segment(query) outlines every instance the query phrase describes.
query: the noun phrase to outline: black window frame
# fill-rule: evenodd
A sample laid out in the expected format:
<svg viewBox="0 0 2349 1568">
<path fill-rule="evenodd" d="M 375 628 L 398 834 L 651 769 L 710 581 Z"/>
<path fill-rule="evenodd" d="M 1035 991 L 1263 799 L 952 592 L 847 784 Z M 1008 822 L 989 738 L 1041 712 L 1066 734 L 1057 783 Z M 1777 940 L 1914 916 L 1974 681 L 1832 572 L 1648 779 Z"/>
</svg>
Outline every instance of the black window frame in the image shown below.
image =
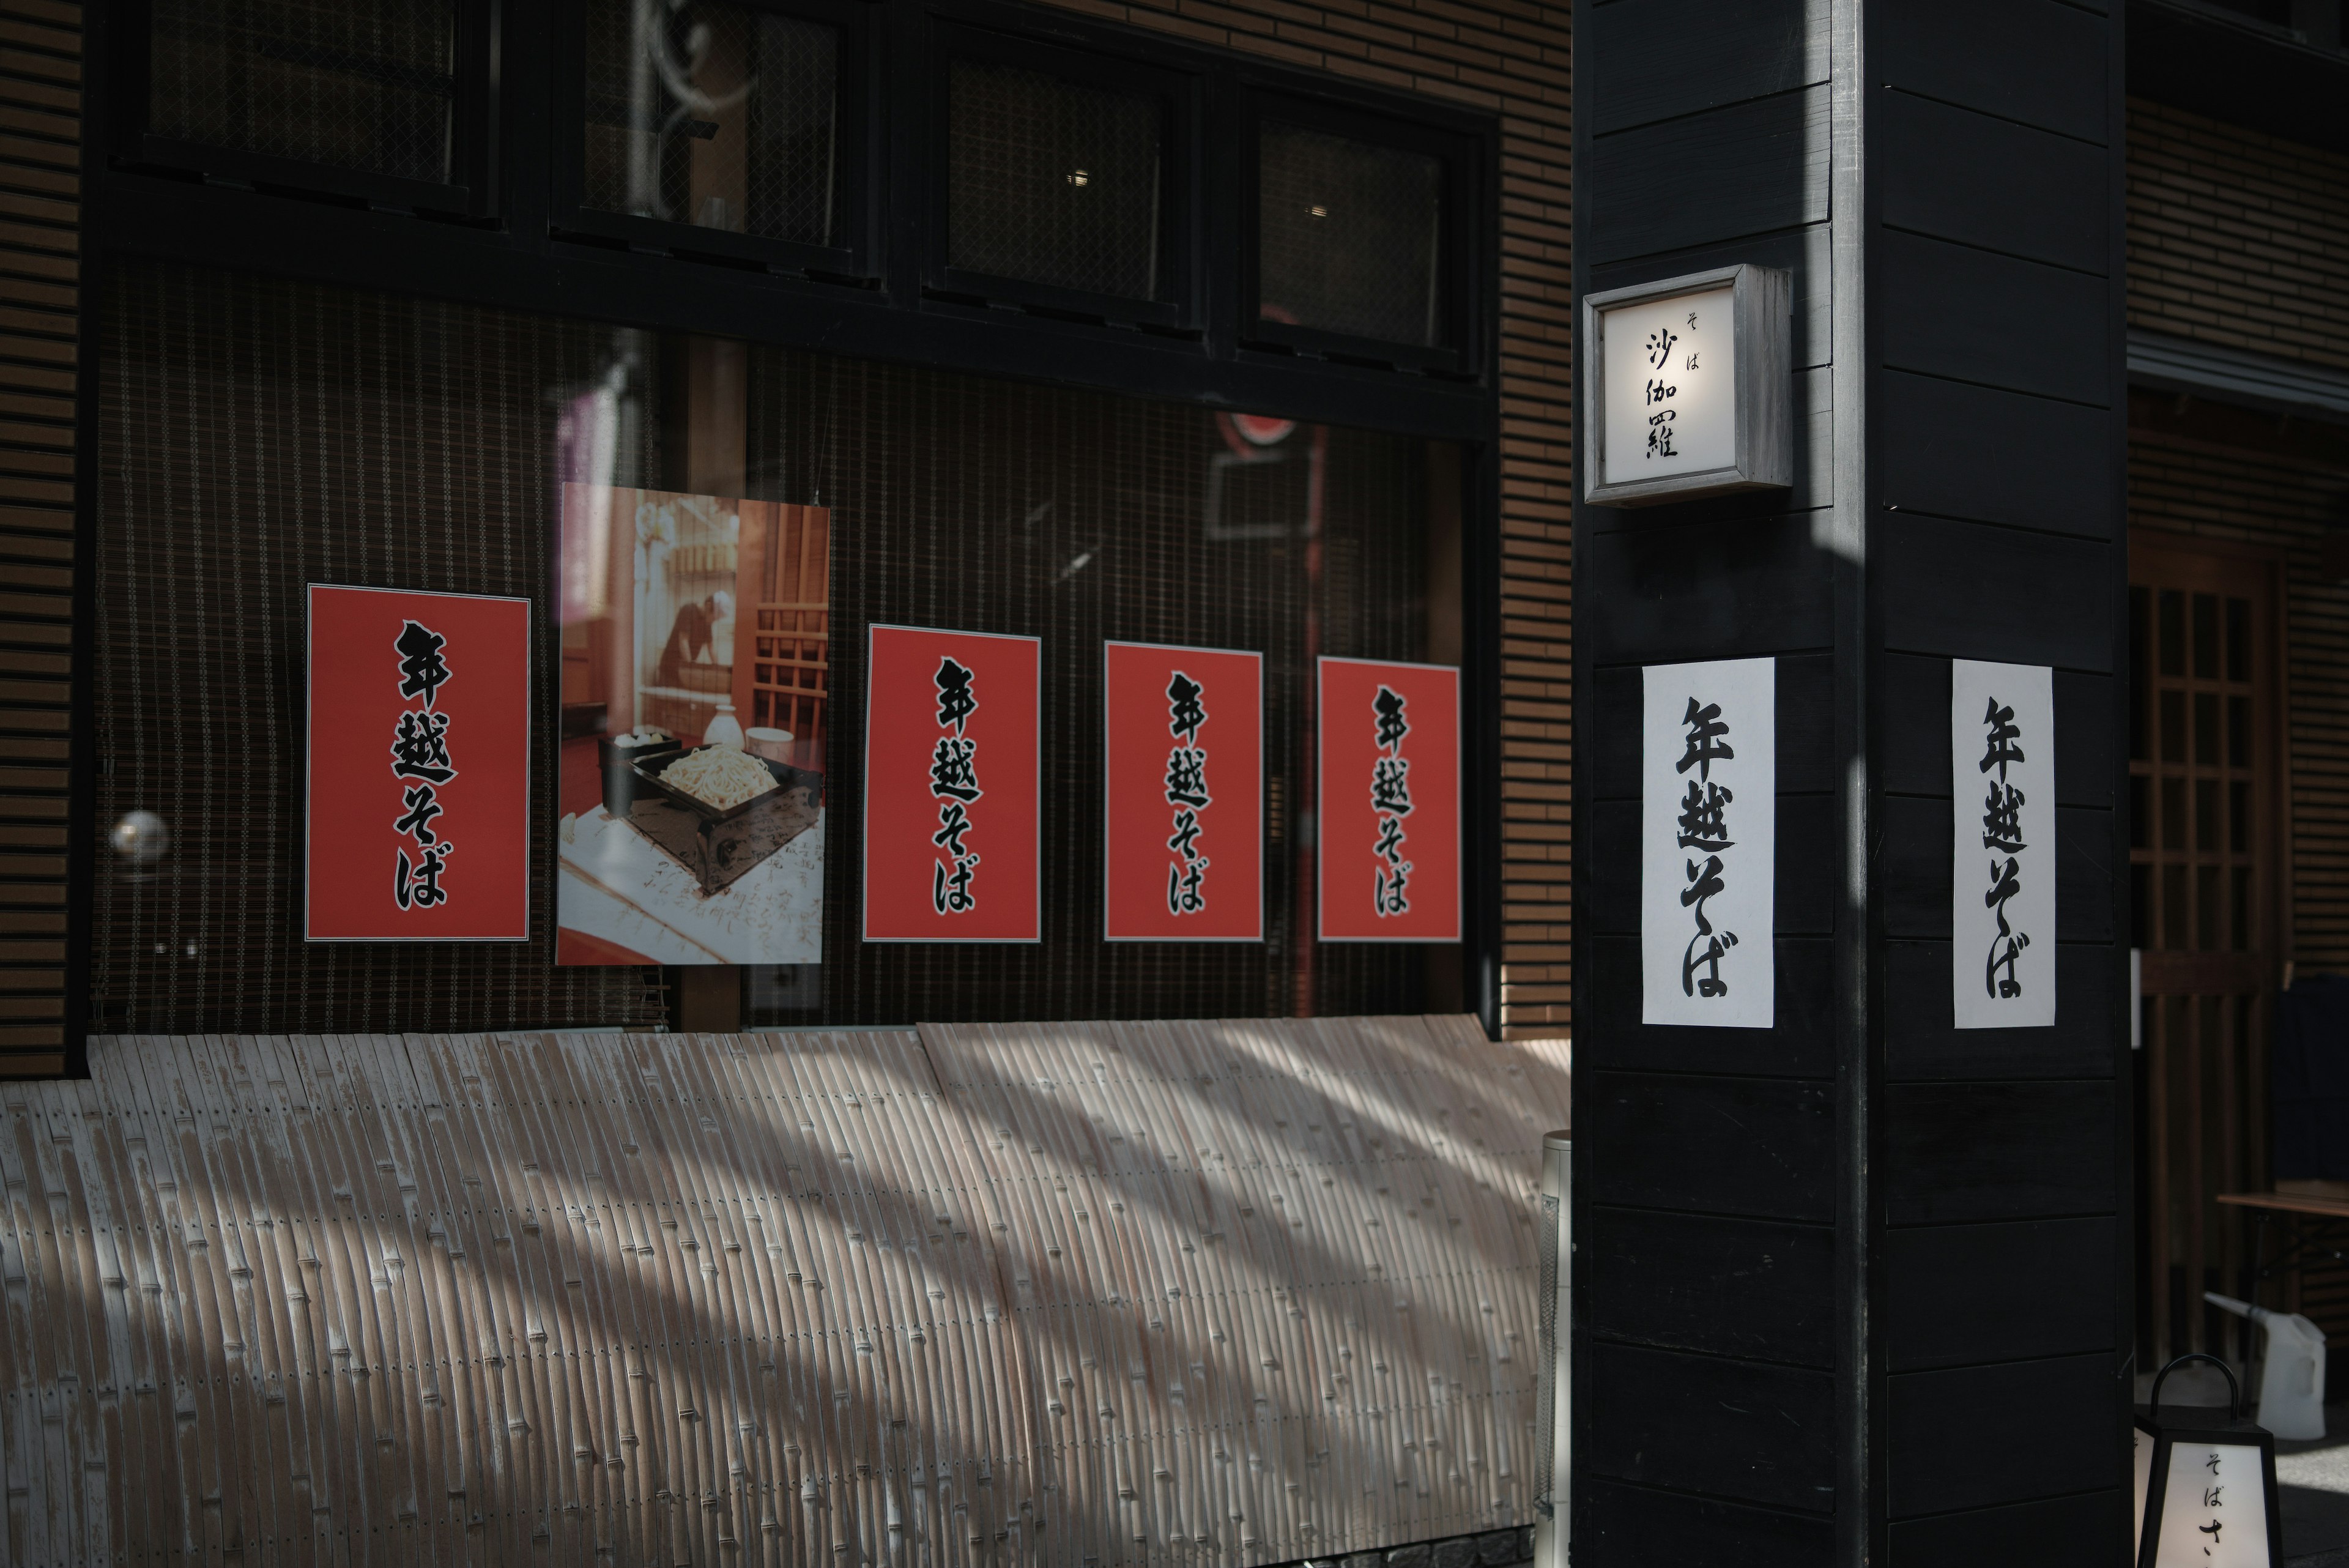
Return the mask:
<svg viewBox="0 0 2349 1568">
<path fill-rule="evenodd" d="M 994 7 L 930 10 L 918 79 L 923 83 L 916 213 L 920 286 L 926 306 L 1015 306 L 1033 313 L 1155 328 L 1194 337 L 1204 334 L 1200 296 L 1204 163 L 1198 148 L 1208 87 L 1200 69 L 1153 61 L 1095 36 L 1078 45 L 1031 27 L 1005 25 L 1013 15 Z M 950 264 L 951 68 L 957 58 L 1009 67 L 1157 99 L 1164 113 L 1159 187 L 1158 298 L 1143 300 L 955 267 Z"/>
<path fill-rule="evenodd" d="M 551 179 L 549 221 L 553 238 L 611 244 L 690 260 L 709 260 L 871 287 L 879 282 L 877 229 L 885 202 L 879 176 L 885 61 L 889 52 L 881 35 L 880 6 L 870 0 L 727 0 L 740 8 L 829 25 L 839 33 L 837 125 L 842 245 L 812 245 L 585 206 L 585 35 L 582 7 L 559 5 L 550 59 Z"/>
<path fill-rule="evenodd" d="M 339 165 L 276 157 L 153 132 L 150 128 L 153 0 L 119 0 L 111 16 L 114 115 L 106 145 L 116 166 L 371 206 L 473 220 L 491 219 L 497 211 L 496 176 L 502 161 L 499 140 L 499 6 L 496 0 L 454 0 L 450 181 L 415 181 Z"/>
<path fill-rule="evenodd" d="M 1366 365 L 1465 379 L 1482 376 L 1485 358 L 1479 327 L 1486 314 L 1487 262 L 1498 264 L 1497 246 L 1487 249 L 1478 227 L 1489 205 L 1486 140 L 1477 130 L 1433 107 L 1411 118 L 1255 78 L 1244 83 L 1233 185 L 1237 205 L 1237 338 L 1242 351 L 1313 356 L 1340 364 Z M 1438 340 L 1431 345 L 1411 344 L 1281 322 L 1261 316 L 1261 142 L 1266 124 L 1276 123 L 1435 159 L 1440 171 L 1440 213 L 1433 288 L 1440 306 Z"/>
</svg>

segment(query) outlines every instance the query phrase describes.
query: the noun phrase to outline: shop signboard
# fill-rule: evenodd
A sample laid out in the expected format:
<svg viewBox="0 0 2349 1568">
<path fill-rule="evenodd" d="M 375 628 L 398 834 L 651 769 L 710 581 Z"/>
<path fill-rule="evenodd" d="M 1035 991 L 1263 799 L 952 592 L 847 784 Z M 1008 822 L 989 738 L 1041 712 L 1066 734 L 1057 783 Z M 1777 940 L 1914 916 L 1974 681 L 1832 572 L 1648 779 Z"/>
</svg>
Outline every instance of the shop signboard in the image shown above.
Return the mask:
<svg viewBox="0 0 2349 1568">
<path fill-rule="evenodd" d="M 1450 667 L 1323 657 L 1318 663 L 1318 914 L 1321 941 L 1459 941 L 1462 920 L 1461 729 L 1458 670 Z"/>
<path fill-rule="evenodd" d="M 561 710 L 557 841 L 557 962 L 564 964 L 814 964 L 822 960 L 826 732 L 829 711 L 829 514 L 822 508 L 633 487 L 566 483 L 557 580 Z"/>
<path fill-rule="evenodd" d="M 1641 860 L 1642 1022 L 1648 1024 L 1771 1028 L 1775 1014 L 1775 659 L 1754 659 L 1648 666 L 1643 670 Z"/>
<path fill-rule="evenodd" d="M 1584 479 L 1586 502 L 1619 507 L 1679 501 L 1744 490 L 1788 487 L 1793 483 L 1790 275 L 1784 270 L 1745 264 L 1587 295 L 1582 314 L 1586 381 L 1592 415 Z"/>
<path fill-rule="evenodd" d="M 1040 641 L 1033 638 L 874 624 L 868 632 L 864 838 L 864 939 L 869 942 L 1035 942 L 1040 940 Z"/>
<path fill-rule="evenodd" d="M 1953 801 L 1951 977 L 1954 1023 L 1959 1029 L 2045 1026 L 2055 1023 L 2055 851 L 2052 669 L 2044 667 L 1954 659 L 1951 669 L 1951 733 Z"/>
<path fill-rule="evenodd" d="M 1111 941 L 1258 941 L 1263 938 L 1264 863 L 1261 654 L 1112 641 L 1103 648 L 1104 936 Z"/>
<path fill-rule="evenodd" d="M 308 637 L 305 937 L 312 941 L 526 940 L 529 935 L 531 605 L 527 599 L 314 584 L 308 586 Z"/>
</svg>

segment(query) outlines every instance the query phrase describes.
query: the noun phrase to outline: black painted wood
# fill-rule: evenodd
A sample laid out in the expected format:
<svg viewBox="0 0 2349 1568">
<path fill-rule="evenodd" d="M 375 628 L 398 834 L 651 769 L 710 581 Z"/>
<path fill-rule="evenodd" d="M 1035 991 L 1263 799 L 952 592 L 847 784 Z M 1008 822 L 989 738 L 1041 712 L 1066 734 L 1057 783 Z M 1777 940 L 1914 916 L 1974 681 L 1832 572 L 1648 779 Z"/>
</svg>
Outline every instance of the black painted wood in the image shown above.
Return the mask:
<svg viewBox="0 0 2349 1568">
<path fill-rule="evenodd" d="M 1588 1350 L 1588 1376 L 1584 1390 L 1593 1423 L 1619 1437 L 1578 1467 L 1592 1474 L 1810 1512 L 1833 1510 L 1835 1446 L 1831 1375 L 1820 1372 L 1594 1342 Z M 1687 1417 L 1697 1407 L 1708 1412 L 1702 1421 Z"/>
<path fill-rule="evenodd" d="M 1692 660 L 1806 651 L 1826 647 L 1830 634 L 1832 563 L 1813 545 L 1810 519 L 1798 516 L 1674 526 L 1651 510 L 1651 520 L 1622 532 L 1592 533 L 1578 541 L 1578 659 L 1595 666 Z M 1588 613 L 1592 584 L 1609 597 L 1604 613 Z"/>
<path fill-rule="evenodd" d="M 1775 944 L 1775 985 L 1776 1026 L 1769 1032 L 1640 1023 L 1640 943 L 1636 936 L 1588 936 L 1576 971 L 1578 992 L 1591 999 L 1580 1015 L 1588 1024 L 1576 1033 L 1576 1063 L 1585 1070 L 1615 1066 L 1668 1072 L 1819 1078 L 1833 1076 L 1831 942 L 1821 938 L 1778 938 Z"/>
<path fill-rule="evenodd" d="M 2112 1356 L 2101 1354 L 1943 1371 L 1896 1375 L 1889 1379 L 1889 1513 L 1897 1519 L 2116 1488 L 2125 1481 L 2112 1415 L 2122 1396 Z"/>
<path fill-rule="evenodd" d="M 2079 1568 L 2118 1562 L 2114 1543 L 2127 1540 L 2133 1512 L 2129 1493 L 2121 1488 L 1895 1523 L 1890 1532 L 1892 1568 L 1978 1568 L 1989 1563 L 2002 1568 Z"/>
<path fill-rule="evenodd" d="M 1949 800 L 1889 795 L 1878 804 L 1879 855 L 1887 883 L 1883 903 L 1886 934 L 1895 938 L 1949 940 L 1951 928 L 1951 807 Z M 2111 833 L 2109 812 L 2058 805 L 2055 815 L 2056 935 L 2061 942 L 2107 942 L 2114 939 L 2113 911 L 2109 898 Z"/>
<path fill-rule="evenodd" d="M 1878 156 L 1900 167 L 1903 178 L 1887 184 L 1882 194 L 1881 219 L 1887 225 L 2101 275 L 2109 248 L 2104 203 L 2105 152 L 2099 146 L 1888 88 L 1877 94 L 1871 133 Z"/>
<path fill-rule="evenodd" d="M 1889 651 L 2025 663 L 2110 674 L 2116 666 L 2116 618 L 2106 587 L 2118 556 L 2112 545 L 1902 514 L 1885 518 L 1873 535 L 1871 566 L 1878 577 L 1885 618 L 1884 648 Z"/>
<path fill-rule="evenodd" d="M 1901 231 L 1879 231 L 1872 246 L 1887 301 L 1876 317 L 1881 362 L 1891 368 L 2103 407 L 2116 395 L 2103 351 L 2105 279 Z"/>
<path fill-rule="evenodd" d="M 1576 1191 L 1593 1204 L 1823 1222 L 1833 1218 L 1833 1085 L 1818 1082 L 1622 1072 L 1591 1072 L 1578 1075 L 1577 1153 L 1583 1160 Z M 1764 1040 L 1762 1032 L 1718 1031 Z"/>
<path fill-rule="evenodd" d="M 1870 75 L 1878 82 L 2101 145 L 2109 140 L 2111 39 L 2106 20 L 2059 0 L 1972 0 L 1956 6 L 1931 0 L 1889 0 L 1871 6 Z M 1908 178 L 1909 169 L 1894 164 L 1899 177 Z"/>
<path fill-rule="evenodd" d="M 1830 1522 L 1821 1516 L 1795 1514 L 1582 1476 L 1577 1480 L 1576 1495 L 1579 1522 L 1573 1546 L 1577 1568 L 1672 1568 L 1735 1563 L 1740 1568 L 1811 1568 L 1826 1562 L 1834 1542 Z"/>
<path fill-rule="evenodd" d="M 1578 192 L 1578 257 L 1597 264 L 1792 228 L 1826 219 L 1826 90 L 1814 87 L 1590 140 L 1585 145 L 1588 189 Z"/>
<path fill-rule="evenodd" d="M 2114 1070 L 2109 945 L 2059 942 L 2056 960 L 2057 1023 L 2050 1027 L 1959 1030 L 1954 1025 L 1949 940 L 1932 941 L 1888 940 L 1882 947 L 1885 994 L 1896 1002 L 1885 1018 L 1884 1073 L 1889 1082 L 2013 1079 L 2081 1079 L 2110 1076 Z"/>
<path fill-rule="evenodd" d="M 1904 514 L 1923 513 L 2108 540 L 2117 538 L 2124 524 L 2121 500 L 2081 453 L 2097 451 L 2113 421 L 2108 410 L 2041 397 L 1889 369 L 1878 373 L 1870 407 L 1877 454 L 1876 480 L 1882 502 Z"/>
<path fill-rule="evenodd" d="M 1893 1230 L 1885 1237 L 1887 1353 L 1892 1372 L 2110 1351 L 2114 1328 L 2107 1287 L 2115 1263 L 2116 1237 L 2110 1222 L 2098 1219 Z"/>
<path fill-rule="evenodd" d="M 1887 1085 L 1878 1100 L 1885 1126 L 1880 1181 L 1887 1223 L 1893 1226 L 1945 1224 L 2047 1217 L 2110 1215 L 2117 1201 L 2113 1157 L 2115 1085 L 2108 1080 L 2077 1082 Z"/>
<path fill-rule="evenodd" d="M 1951 663 L 1947 659 L 1889 653 L 1883 658 L 1879 676 L 1883 715 L 1882 785 L 1890 794 L 1948 796 L 1951 785 L 1948 712 L 1951 695 Z M 2057 799 L 2062 804 L 2110 809 L 2116 803 L 2111 762 L 2116 745 L 2116 697 L 2112 677 L 2058 671 L 2053 679 L 2055 732 L 2053 737 Z"/>
<path fill-rule="evenodd" d="M 1833 930 L 1835 912 L 1832 832 L 1834 801 L 1827 795 L 1780 795 L 1775 804 L 1775 921 L 1780 936 L 1826 935 Z M 1580 849 L 1589 864 L 1580 917 L 1597 933 L 1636 936 L 1640 929 L 1640 803 L 1620 800 L 1595 802 L 1583 813 L 1588 830 Z"/>
<path fill-rule="evenodd" d="M 1595 1271 L 1584 1326 L 1596 1337 L 1638 1345 L 1834 1370 L 1832 1228 L 1690 1215 L 1669 1215 L 1595 1208 L 1576 1240 L 1577 1265 Z"/>
<path fill-rule="evenodd" d="M 1826 49 L 1806 46 L 1806 30 L 1825 23 L 1826 0 L 1620 0 L 1592 11 L 1580 45 L 1605 57 L 1609 67 L 1584 109 L 1598 136 L 1802 88 L 1827 79 Z"/>
</svg>

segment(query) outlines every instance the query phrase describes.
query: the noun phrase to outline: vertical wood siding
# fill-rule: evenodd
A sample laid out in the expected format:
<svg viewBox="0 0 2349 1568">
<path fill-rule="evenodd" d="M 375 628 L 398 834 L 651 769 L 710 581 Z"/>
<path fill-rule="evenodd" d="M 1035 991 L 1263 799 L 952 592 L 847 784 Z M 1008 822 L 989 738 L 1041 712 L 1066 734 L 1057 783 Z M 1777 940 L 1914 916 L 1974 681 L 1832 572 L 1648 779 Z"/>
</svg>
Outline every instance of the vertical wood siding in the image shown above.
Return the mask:
<svg viewBox="0 0 2349 1568">
<path fill-rule="evenodd" d="M 840 1563 L 1255 1564 L 1526 1524 L 1535 1489 L 1535 1206 L 1542 1132 L 1568 1116 L 1562 1049 L 1489 1045 L 1467 1019 L 958 1027 L 916 1034 L 97 1037 L 90 1080 L 0 1086 L 0 1562 L 33 1568 L 133 1562 Z"/>
<path fill-rule="evenodd" d="M 57 1073 L 64 1068 L 67 726 L 73 503 L 79 136 L 79 5 L 39 0 L 6 0 L 0 4 L 0 1076 Z"/>
<path fill-rule="evenodd" d="M 1570 693 L 1569 517 L 1571 451 L 1569 5 L 1523 0 L 1050 0 L 1068 8 L 1498 114 L 1502 127 L 1501 386 L 1502 410 L 1504 887 L 1503 1026 L 1511 1038 L 1564 1034 L 1569 1017 Z"/>
</svg>

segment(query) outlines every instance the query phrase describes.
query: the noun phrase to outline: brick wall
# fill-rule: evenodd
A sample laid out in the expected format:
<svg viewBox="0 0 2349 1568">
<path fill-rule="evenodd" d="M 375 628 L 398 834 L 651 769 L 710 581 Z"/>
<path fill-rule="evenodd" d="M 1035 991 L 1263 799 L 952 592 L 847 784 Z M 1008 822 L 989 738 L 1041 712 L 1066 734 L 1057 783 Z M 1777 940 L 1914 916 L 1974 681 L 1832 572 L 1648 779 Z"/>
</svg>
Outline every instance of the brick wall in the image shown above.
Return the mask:
<svg viewBox="0 0 2349 1568">
<path fill-rule="evenodd" d="M 1473 107 L 1500 116 L 1503 130 L 1502 393 L 1503 397 L 1505 1032 L 1516 1038 L 1563 1033 L 1568 1016 L 1569 725 L 1571 379 L 1569 34 L 1568 5 L 1513 0 L 1319 0 L 1309 5 L 1282 0 L 1053 1 L 1074 10 Z"/>
<path fill-rule="evenodd" d="M 2132 327 L 2349 369 L 2349 157 L 2287 141 L 2146 100 L 2131 99 L 2128 115 L 2128 319 Z"/>
<path fill-rule="evenodd" d="M 0 0 L 0 1075 L 56 1073 L 64 1067 L 66 763 L 74 454 L 80 6 L 41 0 Z"/>
</svg>

